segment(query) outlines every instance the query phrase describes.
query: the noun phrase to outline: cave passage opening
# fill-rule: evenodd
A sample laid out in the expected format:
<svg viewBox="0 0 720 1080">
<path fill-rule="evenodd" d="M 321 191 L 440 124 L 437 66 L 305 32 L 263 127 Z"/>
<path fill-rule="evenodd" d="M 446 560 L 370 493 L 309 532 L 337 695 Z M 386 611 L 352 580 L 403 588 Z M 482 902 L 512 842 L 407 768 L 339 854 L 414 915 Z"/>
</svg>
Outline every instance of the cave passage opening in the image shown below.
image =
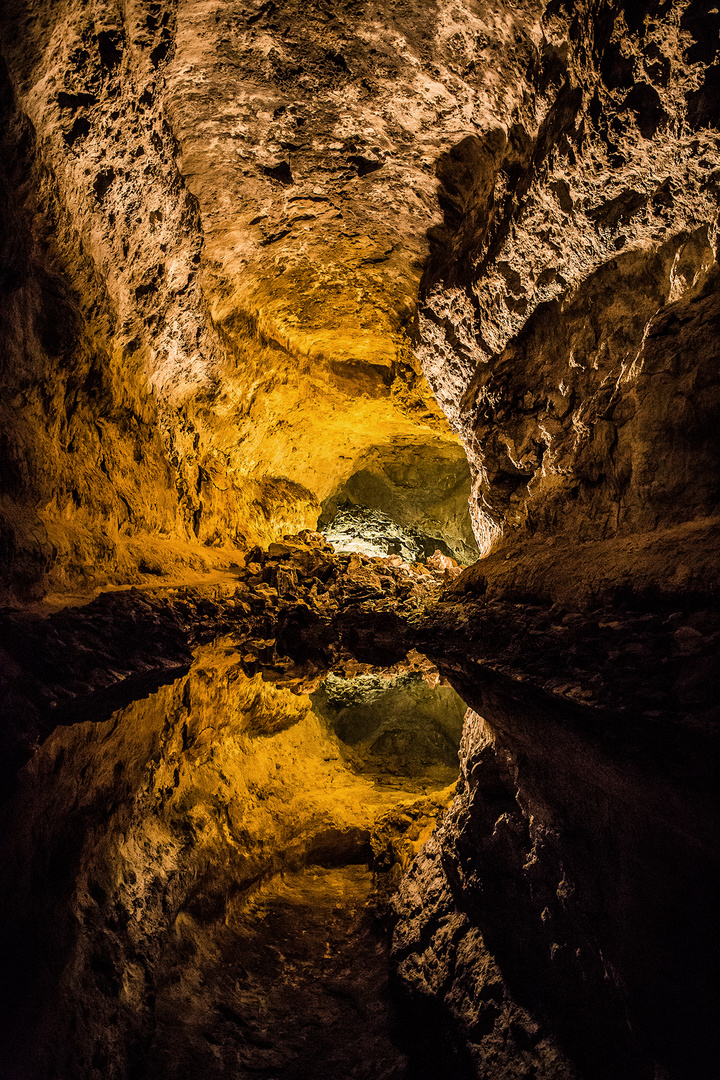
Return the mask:
<svg viewBox="0 0 720 1080">
<path fill-rule="evenodd" d="M 323 501 L 317 527 L 339 552 L 357 552 L 372 557 L 397 554 L 407 562 L 419 562 L 439 551 L 464 566 L 474 562 L 479 556 L 469 511 L 471 480 L 469 465 L 460 444 L 433 441 L 371 448 L 362 458 L 353 472 Z"/>
<path fill-rule="evenodd" d="M 418 530 L 400 525 L 389 516 L 381 511 L 362 506 L 346 503 L 338 508 L 333 518 L 326 525 L 321 525 L 319 530 L 333 546 L 336 552 L 361 554 L 371 558 L 395 555 L 409 563 L 415 563 L 436 550 L 447 556 L 453 556 L 450 547 L 442 540 L 429 538 Z"/>
</svg>

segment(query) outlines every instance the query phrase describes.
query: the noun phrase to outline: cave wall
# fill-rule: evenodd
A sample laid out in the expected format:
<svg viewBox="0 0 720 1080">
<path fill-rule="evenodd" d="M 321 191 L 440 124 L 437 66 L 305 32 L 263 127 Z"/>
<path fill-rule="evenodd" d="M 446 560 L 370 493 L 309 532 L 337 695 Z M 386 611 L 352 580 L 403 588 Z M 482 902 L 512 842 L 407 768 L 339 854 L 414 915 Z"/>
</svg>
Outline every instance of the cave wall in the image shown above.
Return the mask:
<svg viewBox="0 0 720 1080">
<path fill-rule="evenodd" d="M 30 589 L 53 564 L 58 580 L 75 579 L 112 557 L 121 532 L 130 524 L 138 534 L 169 527 L 178 513 L 172 473 L 158 429 L 157 403 L 138 386 L 139 359 L 131 344 L 111 341 L 114 316 L 111 300 L 96 267 L 80 248 L 76 228 L 61 200 L 54 178 L 38 157 L 35 130 L 19 108 L 4 67 L 2 74 L 3 113 L 9 123 L 3 129 L 2 164 L 3 228 L 2 349 L 3 475 L 3 574 Z M 73 264 L 69 268 L 62 251 L 73 253 Z"/>
<path fill-rule="evenodd" d="M 421 643 L 476 713 L 465 722 L 459 795 L 445 822 L 400 889 L 395 947 L 400 982 L 417 1002 L 440 1010 L 480 1076 L 564 1075 L 563 1064 L 533 1060 L 539 1045 L 512 1013 L 517 1006 L 547 1020 L 580 1075 L 591 1077 L 711 1077 L 716 1070 L 713 910 L 718 869 L 712 841 L 717 820 L 712 771 L 717 752 L 718 534 L 718 247 L 717 14 L 698 4 L 556 3 L 544 7 L 542 41 L 526 73 L 534 88 L 506 123 L 460 141 L 438 163 L 445 225 L 432 233 L 432 250 L 422 287 L 416 347 L 438 399 L 463 439 L 473 475 L 472 519 L 484 558 L 462 574 L 425 622 Z"/>
<path fill-rule="evenodd" d="M 699 4 L 643 5 L 550 3 L 542 17 L 543 40 L 525 73 L 533 89 L 504 125 L 461 141 L 438 162 L 445 225 L 433 232 L 433 250 L 423 282 L 418 341 L 424 368 L 442 406 L 462 436 L 474 476 L 473 512 L 477 535 L 486 552 L 501 536 L 510 544 L 523 532 L 543 539 L 565 533 L 579 542 L 653 530 L 659 526 L 714 513 L 717 503 L 716 391 L 714 331 L 700 328 L 715 317 L 717 269 L 717 18 Z"/>
<path fill-rule="evenodd" d="M 409 340 L 430 225 L 439 224 L 433 162 L 461 129 L 481 130 L 494 112 L 510 112 L 522 95 L 516 60 L 533 52 L 537 11 L 531 3 L 509 13 L 465 5 L 355 5 L 212 6 L 167 2 L 47 6 L 40 0 L 24 0 L 3 10 L 0 35 L 8 79 L 3 101 L 10 120 L 3 163 L 8 198 L 4 240 L 13 253 L 5 289 L 3 401 L 7 440 L 3 511 L 6 565 L 21 591 L 71 588 L 229 562 L 237 549 L 315 524 L 321 504 L 367 464 L 382 479 L 383 461 L 397 459 L 406 472 L 435 457 L 463 465 L 462 449 L 423 376 Z M 454 502 L 436 498 L 431 467 L 420 480 L 414 516 L 447 523 L 468 541 L 464 516 L 467 488 Z"/>
<path fill-rule="evenodd" d="M 114 169 L 101 169 L 108 147 L 87 146 L 90 124 L 80 116 L 77 138 L 70 119 L 97 94 L 105 107 L 121 93 L 120 53 L 106 71 L 99 52 L 92 63 L 76 40 L 74 62 L 53 51 L 53 59 L 65 71 L 82 70 L 87 93 L 74 96 L 61 90 L 52 100 L 53 136 L 44 141 L 18 103 L 17 90 L 5 76 L 3 104 L 9 120 L 3 156 L 5 202 L 3 237 L 8 255 L 4 284 L 3 355 L 4 461 L 3 479 L 4 581 L 23 595 L 113 581 L 142 580 L 141 576 L 208 568 L 219 561 L 197 541 L 229 547 L 266 534 L 274 513 L 287 526 L 306 524 L 316 507 L 313 495 L 288 481 L 224 479 L 220 497 L 212 480 L 217 454 L 200 435 L 211 385 L 208 373 L 221 353 L 198 287 L 191 288 L 202 244 L 193 200 L 184 189 L 172 161 L 172 141 L 156 117 L 147 116 L 114 156 Z M 98 107 L 99 139 L 120 140 L 122 107 L 111 116 Z M 164 280 L 164 267 L 147 265 L 154 256 L 170 259 L 170 282 Z M 105 30 L 86 41 L 101 51 Z M 128 77 L 124 92 L 134 100 L 138 87 Z M 116 200 L 110 190 L 112 177 L 123 190 Z M 49 151 L 54 141 L 59 161 Z"/>
</svg>

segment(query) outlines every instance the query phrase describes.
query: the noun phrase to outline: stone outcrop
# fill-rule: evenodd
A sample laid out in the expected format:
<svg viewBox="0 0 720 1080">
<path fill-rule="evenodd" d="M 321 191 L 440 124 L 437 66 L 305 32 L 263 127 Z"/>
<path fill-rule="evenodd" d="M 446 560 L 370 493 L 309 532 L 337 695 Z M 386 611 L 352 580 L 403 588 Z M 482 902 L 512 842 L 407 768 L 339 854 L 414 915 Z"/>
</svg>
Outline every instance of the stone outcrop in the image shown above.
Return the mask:
<svg viewBox="0 0 720 1080">
<path fill-rule="evenodd" d="M 433 233 L 433 249 L 423 284 L 418 339 L 425 370 L 449 418 L 461 434 L 473 472 L 475 529 L 486 550 L 500 537 L 511 546 L 518 533 L 583 542 L 643 532 L 716 513 L 718 464 L 716 371 L 718 162 L 715 43 L 717 16 L 703 15 L 698 4 L 638 5 L 610 1 L 594 4 L 548 4 L 542 19 L 543 40 L 530 68 L 533 91 L 502 126 L 459 142 L 438 163 L 445 226 Z"/>
</svg>

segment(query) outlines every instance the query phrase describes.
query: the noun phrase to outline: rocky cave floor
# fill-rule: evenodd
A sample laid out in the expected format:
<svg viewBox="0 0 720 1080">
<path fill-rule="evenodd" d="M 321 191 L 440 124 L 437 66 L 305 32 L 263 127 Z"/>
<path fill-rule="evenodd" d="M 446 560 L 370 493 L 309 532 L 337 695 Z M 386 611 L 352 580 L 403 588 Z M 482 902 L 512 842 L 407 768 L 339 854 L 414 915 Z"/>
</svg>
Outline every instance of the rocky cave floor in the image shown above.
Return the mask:
<svg viewBox="0 0 720 1080">
<path fill-rule="evenodd" d="M 579 612 L 535 597 L 496 598 L 442 554 L 410 567 L 399 557 L 336 553 L 320 534 L 306 532 L 249 552 L 244 565 L 203 584 L 158 586 L 105 592 L 88 602 L 55 610 L 5 611 L 2 624 L 5 788 L 3 839 L 5 942 L 10 968 L 6 1057 L 12 1077 L 188 1078 L 222 1076 L 387 1078 L 431 1080 L 477 1075 L 443 1026 L 395 995 L 388 975 L 394 895 L 403 874 L 445 815 L 454 795 L 464 704 L 460 697 L 475 664 L 493 678 L 562 703 L 580 729 L 638 767 L 668 770 L 673 787 L 690 795 L 701 763 L 712 770 L 709 736 L 718 618 L 700 601 L 683 614 L 660 608 L 654 598 L 606 599 Z M 516 1076 L 535 1076 L 542 1033 L 514 1019 Z M 575 1075 L 560 1057 L 545 1076 Z"/>
<path fill-rule="evenodd" d="M 321 534 L 305 532 L 268 547 L 251 549 L 244 564 L 203 584 L 147 587 L 104 592 L 91 602 L 53 612 L 5 611 L 0 632 L 6 672 L 3 684 L 6 715 L 3 761 L 14 768 L 56 725 L 107 718 L 115 709 L 174 679 L 190 668 L 194 648 L 231 634 L 240 670 L 297 693 L 313 692 L 328 672 L 351 678 L 378 667 L 388 670 L 433 670 L 467 683 L 468 662 L 585 707 L 595 724 L 625 713 L 660 739 L 672 739 L 674 730 L 710 737 L 715 715 L 720 617 L 713 595 L 688 594 L 676 611 L 678 597 L 621 585 L 610 592 L 576 598 L 571 591 L 565 602 L 506 587 L 487 593 L 481 574 L 467 573 L 456 587 L 452 584 L 462 571 L 452 559 L 438 553 L 425 563 L 408 564 L 398 555 L 367 557 L 356 552 L 336 554 Z"/>
</svg>

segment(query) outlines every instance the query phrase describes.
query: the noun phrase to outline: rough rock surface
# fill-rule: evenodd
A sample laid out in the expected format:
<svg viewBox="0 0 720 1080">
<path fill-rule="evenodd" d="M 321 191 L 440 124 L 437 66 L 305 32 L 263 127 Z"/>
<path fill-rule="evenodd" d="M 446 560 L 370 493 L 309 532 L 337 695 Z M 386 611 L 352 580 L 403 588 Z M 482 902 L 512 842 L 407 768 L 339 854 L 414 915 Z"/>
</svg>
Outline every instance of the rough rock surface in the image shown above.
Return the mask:
<svg viewBox="0 0 720 1080">
<path fill-rule="evenodd" d="M 432 397 L 408 340 L 430 227 L 439 223 L 434 167 L 436 156 L 467 128 L 479 131 L 492 113 L 506 113 L 518 103 L 517 60 L 532 53 L 533 10 L 424 5 L 265 5 L 146 2 L 131 5 L 80 2 L 55 8 L 39 0 L 19 0 L 3 11 L 0 35 L 6 66 L 2 101 L 10 120 L 2 154 L 8 273 L 4 281 L 5 559 L 17 584 L 60 587 L 80 578 L 123 581 L 141 570 L 143 546 L 160 566 L 210 558 L 199 544 L 228 549 L 315 523 L 320 505 L 358 472 L 409 474 L 423 512 L 412 512 L 468 543 L 466 478 L 453 499 L 437 489 L 437 461 L 459 474 L 465 469 L 463 452 Z"/>
<path fill-rule="evenodd" d="M 487 548 L 502 533 L 510 543 L 517 529 L 541 538 L 562 533 L 579 542 L 638 532 L 711 514 L 717 508 L 717 241 L 719 142 L 717 128 L 717 18 L 698 3 L 632 4 L 606 0 L 590 4 L 548 3 L 542 17 L 542 42 L 526 73 L 534 89 L 500 127 L 462 141 L 440 160 L 441 201 L 447 210 L 423 281 L 418 350 L 437 396 L 462 437 L 473 470 L 476 532 Z"/>
<path fill-rule="evenodd" d="M 357 908 L 368 880 L 314 873 L 323 859 L 370 860 L 385 901 L 407 870 L 395 908 L 395 987 L 410 1003 L 419 1075 L 558 1080 L 707 1080 L 717 1074 L 713 820 L 718 668 L 718 12 L 699 0 L 326 3 L 12 1 L 0 13 L 2 329 L 0 557 L 15 595 L 135 583 L 83 607 L 11 613 L 4 622 L 2 766 L 14 776 L 3 811 L 4 960 L 10 963 L 5 1060 L 10 1076 L 131 1079 L 142 1066 L 175 1077 L 262 1067 L 298 1079 L 311 1060 L 299 1029 L 279 1022 L 287 1005 L 358 1031 L 343 993 L 368 1013 L 375 1074 L 405 1068 L 368 1002 L 363 971 L 339 985 L 333 956 L 323 958 L 327 991 L 257 983 L 264 956 L 248 928 L 261 908 L 282 942 L 285 887 L 273 874 L 292 866 L 295 909 L 327 910 L 333 890 Z M 456 802 L 431 840 L 448 793 L 403 800 L 394 786 L 374 788 L 303 698 L 331 672 L 347 680 L 378 666 L 446 678 L 470 705 Z M 451 545 L 467 545 L 467 477 L 458 435 L 471 463 L 475 533 L 487 557 L 463 573 L 438 555 L 425 567 L 332 553 L 317 534 L 269 544 L 347 503 L 369 506 Z M 282 1045 L 276 1058 L 241 986 L 266 1001 Z M 302 948 L 290 955 L 289 982 L 306 967 Z M 181 578 L 230 567 L 202 584 Z"/>
<path fill-rule="evenodd" d="M 447 540 L 428 534 L 419 528 L 402 526 L 381 511 L 368 508 L 368 503 L 364 500 L 358 504 L 346 503 L 334 512 L 332 518 L 325 526 L 322 515 L 318 527 L 337 552 L 354 552 L 368 556 L 398 555 L 405 562 L 417 562 L 438 551 L 455 562 L 453 555 L 459 557 L 465 566 L 470 561 L 467 557 L 469 546 L 456 540 L 451 534 Z"/>
<path fill-rule="evenodd" d="M 466 565 L 477 559 L 478 552 L 468 511 L 469 469 L 466 460 L 457 461 L 454 451 L 440 453 L 437 448 L 417 444 L 411 447 L 396 448 L 389 452 L 368 454 L 357 471 L 324 502 L 318 526 L 324 530 L 342 510 L 385 514 L 400 528 L 411 531 L 424 554 L 431 554 L 437 547 Z"/>
</svg>

